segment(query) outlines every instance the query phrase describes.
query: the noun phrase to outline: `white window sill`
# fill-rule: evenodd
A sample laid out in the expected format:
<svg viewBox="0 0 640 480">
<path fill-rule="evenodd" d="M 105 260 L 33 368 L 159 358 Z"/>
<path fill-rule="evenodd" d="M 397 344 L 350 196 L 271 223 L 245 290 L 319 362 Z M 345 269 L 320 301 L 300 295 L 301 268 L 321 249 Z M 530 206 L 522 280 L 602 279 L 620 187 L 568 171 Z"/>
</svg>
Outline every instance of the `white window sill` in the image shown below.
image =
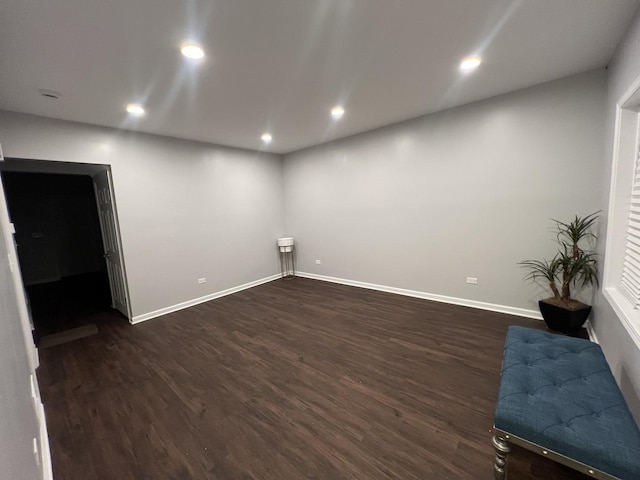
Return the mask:
<svg viewBox="0 0 640 480">
<path fill-rule="evenodd" d="M 640 348 L 640 310 L 634 309 L 630 301 L 615 287 L 603 288 L 603 292 L 605 297 L 619 318 L 638 348 Z"/>
</svg>

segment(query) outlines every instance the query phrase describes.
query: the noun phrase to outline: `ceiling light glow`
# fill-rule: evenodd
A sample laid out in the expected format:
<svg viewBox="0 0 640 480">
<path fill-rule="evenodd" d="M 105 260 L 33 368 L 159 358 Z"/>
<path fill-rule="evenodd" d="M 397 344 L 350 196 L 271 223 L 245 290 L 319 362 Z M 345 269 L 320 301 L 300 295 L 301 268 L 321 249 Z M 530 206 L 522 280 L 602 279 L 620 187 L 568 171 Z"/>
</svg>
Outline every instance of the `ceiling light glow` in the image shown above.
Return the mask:
<svg viewBox="0 0 640 480">
<path fill-rule="evenodd" d="M 272 139 L 272 135 L 268 133 L 264 133 L 261 137 L 261 140 L 266 144 L 267 144 L 271 143 Z"/>
<path fill-rule="evenodd" d="M 188 58 L 193 59 L 200 59 L 204 57 L 204 53 L 203 49 L 199 46 L 194 44 L 186 44 L 181 47 L 181 51 L 182 55 Z"/>
<path fill-rule="evenodd" d="M 480 57 L 475 56 L 464 58 L 460 65 L 460 69 L 463 71 L 469 71 L 473 70 L 478 67 L 481 63 L 481 61 Z"/>
<path fill-rule="evenodd" d="M 336 106 L 331 110 L 331 114 L 334 119 L 339 119 L 343 116 L 345 112 L 343 107 L 341 106 Z"/>
<path fill-rule="evenodd" d="M 143 116 L 145 113 L 144 107 L 142 105 L 133 103 L 127 105 L 126 109 L 128 113 L 134 116 Z"/>
</svg>

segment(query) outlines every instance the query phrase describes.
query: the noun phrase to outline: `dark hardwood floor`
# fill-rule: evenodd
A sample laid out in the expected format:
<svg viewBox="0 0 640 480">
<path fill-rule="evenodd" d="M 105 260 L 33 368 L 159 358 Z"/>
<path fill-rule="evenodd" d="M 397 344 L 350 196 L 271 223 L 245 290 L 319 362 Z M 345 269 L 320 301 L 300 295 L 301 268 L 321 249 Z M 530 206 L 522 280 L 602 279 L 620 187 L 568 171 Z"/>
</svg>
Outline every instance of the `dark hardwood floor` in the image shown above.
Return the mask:
<svg viewBox="0 0 640 480">
<path fill-rule="evenodd" d="M 232 479 L 245 480 L 294 479 L 492 479 L 491 430 L 506 328 L 512 324 L 543 328 L 539 321 L 300 278 L 276 281 L 134 326 L 118 316 L 101 321 L 99 334 L 42 351 L 38 374 L 47 415 L 55 480 Z M 582 479 L 587 477 L 524 450 L 515 449 L 509 464 L 511 479 Z"/>
</svg>

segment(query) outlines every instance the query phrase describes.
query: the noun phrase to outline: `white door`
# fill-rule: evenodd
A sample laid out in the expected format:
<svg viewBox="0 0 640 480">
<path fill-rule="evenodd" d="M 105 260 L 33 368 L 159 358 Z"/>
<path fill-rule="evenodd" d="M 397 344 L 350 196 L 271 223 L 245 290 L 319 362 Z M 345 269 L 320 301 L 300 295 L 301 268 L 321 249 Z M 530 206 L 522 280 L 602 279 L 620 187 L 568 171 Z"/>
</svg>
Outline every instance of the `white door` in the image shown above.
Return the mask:
<svg viewBox="0 0 640 480">
<path fill-rule="evenodd" d="M 10 220 L 8 209 L 4 192 L 4 187 L 0 178 L 0 222 L 3 226 L 2 238 L 0 240 L 5 242 L 8 253 L 8 261 L 11 273 L 13 287 L 17 296 L 16 303 L 19 314 L 22 329 L 29 357 L 31 370 L 35 370 L 39 364 L 38 354 L 34 343 L 32 331 L 33 327 L 32 321 L 27 304 L 24 286 L 22 278 L 14 236 L 15 232 L 14 227 Z"/>
<path fill-rule="evenodd" d="M 129 309 L 128 294 L 124 269 L 121 252 L 122 251 L 115 207 L 113 200 L 113 191 L 110 171 L 106 170 L 93 176 L 94 185 L 104 248 L 104 256 L 109 277 L 112 300 L 112 306 L 124 314 L 127 318 L 131 318 Z"/>
<path fill-rule="evenodd" d="M 13 235 L 13 227 L 10 221 L 1 178 L 0 179 L 0 331 L 0 400 L 0 415 L 2 419 L 2 429 L 0 429 L 0 444 L 2 448 L 0 455 L 0 470 L 4 473 L 1 478 L 18 478 L 18 475 L 35 479 L 52 480 L 53 476 L 44 408 L 41 401 L 35 370 L 38 365 L 38 356 L 33 340 L 32 332 Z M 1 146 L 0 148 L 0 162 L 3 161 Z"/>
</svg>

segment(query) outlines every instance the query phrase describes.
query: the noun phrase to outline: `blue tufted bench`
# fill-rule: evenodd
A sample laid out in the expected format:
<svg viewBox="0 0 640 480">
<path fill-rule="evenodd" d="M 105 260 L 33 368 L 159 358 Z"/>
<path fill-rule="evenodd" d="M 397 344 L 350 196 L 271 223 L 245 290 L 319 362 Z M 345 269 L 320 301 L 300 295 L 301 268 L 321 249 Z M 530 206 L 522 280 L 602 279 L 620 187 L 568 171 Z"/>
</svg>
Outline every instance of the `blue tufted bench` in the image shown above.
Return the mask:
<svg viewBox="0 0 640 480">
<path fill-rule="evenodd" d="M 493 445 L 496 453 L 494 475 L 497 480 L 505 479 L 506 459 L 511 444 L 519 445 L 598 479 L 640 479 L 640 432 L 625 402 L 599 346 L 589 341 L 511 325 L 507 332 L 498 401 L 495 412 Z"/>
</svg>

